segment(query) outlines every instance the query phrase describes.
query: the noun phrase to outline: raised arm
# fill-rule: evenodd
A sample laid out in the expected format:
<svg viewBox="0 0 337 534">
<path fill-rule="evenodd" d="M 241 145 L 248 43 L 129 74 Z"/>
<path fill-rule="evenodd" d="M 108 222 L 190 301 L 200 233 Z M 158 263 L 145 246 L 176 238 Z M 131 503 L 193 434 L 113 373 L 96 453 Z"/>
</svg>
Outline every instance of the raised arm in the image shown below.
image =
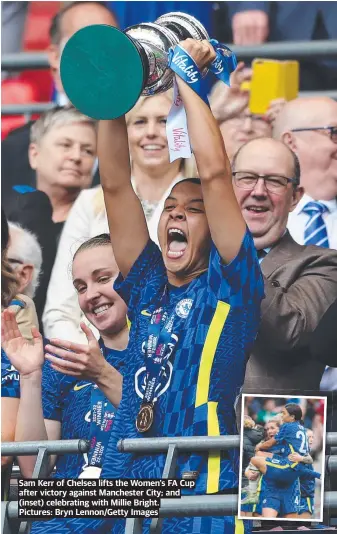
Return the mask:
<svg viewBox="0 0 337 534">
<path fill-rule="evenodd" d="M 149 238 L 146 221 L 141 204 L 131 185 L 131 172 L 126 123 L 124 116 L 114 120 L 100 121 L 98 131 L 98 150 L 99 168 L 110 232 L 112 245 L 117 264 L 124 278 L 144 248 Z"/>
<path fill-rule="evenodd" d="M 15 316 L 12 312 L 5 310 L 2 315 L 2 345 L 11 363 L 20 372 L 20 401 L 17 415 L 15 437 L 15 441 L 28 441 L 53 440 L 60 439 L 61 435 L 60 422 L 51 420 L 47 421 L 43 417 L 42 398 L 42 368 L 44 361 L 44 354 L 42 337 L 36 328 L 32 328 L 33 338 L 32 345 L 23 337 L 18 328 Z M 36 456 L 23 456 L 18 458 L 22 474 L 26 478 L 31 478 L 36 460 Z M 52 470 L 56 457 L 49 457 L 49 469 Z"/>
<path fill-rule="evenodd" d="M 269 440 L 262 442 L 258 443 L 255 450 L 257 451 L 262 450 L 267 450 L 277 444 L 277 442 L 274 438 L 270 438 Z"/>
<path fill-rule="evenodd" d="M 176 76 L 179 89 L 186 111 L 189 136 L 196 161 L 199 175 L 202 185 L 204 203 L 209 226 L 212 238 L 219 253 L 225 263 L 230 263 L 236 256 L 240 248 L 246 228 L 245 222 L 243 218 L 233 190 L 231 168 L 224 145 L 221 133 L 216 120 L 208 106 L 182 79 Z M 188 38 L 180 44 L 189 54 L 201 69 L 215 58 L 214 48 L 206 41 L 197 41 Z"/>
</svg>

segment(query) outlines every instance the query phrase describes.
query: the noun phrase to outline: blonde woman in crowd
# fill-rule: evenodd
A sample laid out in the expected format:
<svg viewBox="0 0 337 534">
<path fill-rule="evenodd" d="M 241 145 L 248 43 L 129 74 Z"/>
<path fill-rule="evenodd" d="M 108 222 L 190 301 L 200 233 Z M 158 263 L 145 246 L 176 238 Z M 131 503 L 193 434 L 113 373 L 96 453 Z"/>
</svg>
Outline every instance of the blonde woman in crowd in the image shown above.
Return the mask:
<svg viewBox="0 0 337 534">
<path fill-rule="evenodd" d="M 173 98 L 173 90 L 165 93 L 150 97 L 142 97 L 128 114 L 127 121 L 132 167 L 132 184 L 142 203 L 151 238 L 157 243 L 157 229 L 159 218 L 163 208 L 164 200 L 175 183 L 184 177 L 196 177 L 195 160 L 180 160 L 170 163 L 166 132 L 166 122 Z M 58 337 L 79 342 L 83 341 L 83 333 L 80 328 L 81 314 L 69 272 L 72 257 L 80 245 L 89 238 L 109 231 L 101 186 L 83 191 L 79 196 L 70 212 L 62 233 L 47 295 L 47 300 L 43 316 L 44 330 L 46 337 Z"/>
</svg>

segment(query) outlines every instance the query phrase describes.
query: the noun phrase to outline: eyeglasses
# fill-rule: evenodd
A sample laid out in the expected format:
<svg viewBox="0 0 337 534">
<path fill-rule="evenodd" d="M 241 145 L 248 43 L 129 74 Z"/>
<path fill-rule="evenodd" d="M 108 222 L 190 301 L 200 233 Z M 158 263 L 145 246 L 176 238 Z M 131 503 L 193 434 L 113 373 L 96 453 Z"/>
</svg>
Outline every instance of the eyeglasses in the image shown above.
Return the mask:
<svg viewBox="0 0 337 534">
<path fill-rule="evenodd" d="M 330 138 L 334 143 L 337 143 L 337 126 L 329 126 L 325 127 L 321 127 L 303 128 L 292 129 L 291 132 L 310 131 L 325 131 L 329 132 Z"/>
<path fill-rule="evenodd" d="M 288 178 L 284 176 L 275 174 L 273 175 L 259 175 L 255 173 L 248 171 L 235 171 L 232 173 L 235 185 L 240 188 L 247 190 L 253 190 L 255 187 L 259 179 L 263 180 L 266 188 L 268 191 L 277 194 L 283 194 L 287 187 L 288 183 L 297 184 L 297 180 L 294 178 Z"/>
</svg>

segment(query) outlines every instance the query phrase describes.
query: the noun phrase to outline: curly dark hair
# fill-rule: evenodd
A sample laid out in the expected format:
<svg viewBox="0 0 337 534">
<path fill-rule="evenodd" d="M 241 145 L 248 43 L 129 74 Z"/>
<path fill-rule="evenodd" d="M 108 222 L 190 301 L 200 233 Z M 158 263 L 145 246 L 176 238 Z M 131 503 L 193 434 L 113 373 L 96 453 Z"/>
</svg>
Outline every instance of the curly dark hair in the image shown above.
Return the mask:
<svg viewBox="0 0 337 534">
<path fill-rule="evenodd" d="M 7 249 L 9 241 L 9 229 L 7 219 L 3 209 L 1 209 L 1 278 L 1 305 L 2 309 L 7 307 L 13 298 L 17 293 L 19 284 L 17 279 L 7 259 Z"/>
</svg>

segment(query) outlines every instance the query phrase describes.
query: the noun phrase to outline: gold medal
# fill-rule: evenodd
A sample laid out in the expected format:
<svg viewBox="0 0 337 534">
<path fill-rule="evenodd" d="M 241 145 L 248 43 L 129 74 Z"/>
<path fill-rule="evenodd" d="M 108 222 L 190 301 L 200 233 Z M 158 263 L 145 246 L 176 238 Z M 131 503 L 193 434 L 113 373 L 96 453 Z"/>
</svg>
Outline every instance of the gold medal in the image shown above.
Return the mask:
<svg viewBox="0 0 337 534">
<path fill-rule="evenodd" d="M 136 427 L 138 431 L 139 432 L 143 433 L 148 431 L 151 427 L 153 423 L 154 417 L 154 408 L 152 403 L 143 403 L 140 408 L 139 412 L 136 419 Z"/>
</svg>

